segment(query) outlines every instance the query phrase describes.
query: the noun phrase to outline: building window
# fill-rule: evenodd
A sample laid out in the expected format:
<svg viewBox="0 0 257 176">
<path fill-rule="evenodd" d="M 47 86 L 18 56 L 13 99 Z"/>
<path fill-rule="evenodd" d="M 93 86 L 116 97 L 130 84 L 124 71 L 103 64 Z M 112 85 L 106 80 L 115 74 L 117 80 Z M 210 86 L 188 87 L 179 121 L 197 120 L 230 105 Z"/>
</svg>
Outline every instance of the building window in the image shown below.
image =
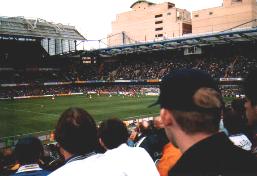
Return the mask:
<svg viewBox="0 0 257 176">
<path fill-rule="evenodd" d="M 155 31 L 158 31 L 163 30 L 163 27 L 159 27 L 161 28 L 155 28 Z"/>
<path fill-rule="evenodd" d="M 193 16 L 195 17 L 199 17 L 199 15 L 197 14 L 195 15 Z"/>
<path fill-rule="evenodd" d="M 212 15 L 213 13 L 214 12 L 209 12 L 209 15 Z"/>
<path fill-rule="evenodd" d="M 158 34 L 155 36 L 159 37 L 163 37 L 163 34 Z"/>
<path fill-rule="evenodd" d="M 158 14 L 160 15 L 155 15 L 155 18 L 159 18 L 163 16 L 162 14 Z"/>
<path fill-rule="evenodd" d="M 159 24 L 163 23 L 163 21 L 156 21 L 155 24 Z"/>
<path fill-rule="evenodd" d="M 169 11 L 167 14 L 168 16 L 172 14 L 170 13 Z"/>
<path fill-rule="evenodd" d="M 192 33 L 192 25 L 190 24 L 183 23 L 182 26 L 182 33 L 185 34 Z"/>
</svg>

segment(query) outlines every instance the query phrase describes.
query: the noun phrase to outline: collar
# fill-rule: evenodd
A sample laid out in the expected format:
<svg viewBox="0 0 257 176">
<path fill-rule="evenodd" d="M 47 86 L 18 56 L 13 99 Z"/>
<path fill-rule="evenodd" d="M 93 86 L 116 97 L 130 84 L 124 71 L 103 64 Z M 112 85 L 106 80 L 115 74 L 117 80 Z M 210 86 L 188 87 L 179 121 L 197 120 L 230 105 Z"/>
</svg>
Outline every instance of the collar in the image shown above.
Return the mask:
<svg viewBox="0 0 257 176">
<path fill-rule="evenodd" d="M 105 153 L 109 153 L 111 151 L 115 150 L 116 151 L 118 149 L 123 149 L 129 147 L 126 143 L 124 143 L 120 144 L 118 147 L 111 149 L 107 149 Z"/>
<path fill-rule="evenodd" d="M 24 165 L 20 167 L 16 173 L 29 172 L 33 171 L 37 171 L 42 170 L 39 166 L 38 164 L 31 164 L 27 165 Z"/>
<path fill-rule="evenodd" d="M 74 161 L 81 160 L 89 157 L 96 154 L 95 152 L 93 152 L 83 155 L 74 155 L 65 161 L 65 164 L 70 163 Z"/>
</svg>

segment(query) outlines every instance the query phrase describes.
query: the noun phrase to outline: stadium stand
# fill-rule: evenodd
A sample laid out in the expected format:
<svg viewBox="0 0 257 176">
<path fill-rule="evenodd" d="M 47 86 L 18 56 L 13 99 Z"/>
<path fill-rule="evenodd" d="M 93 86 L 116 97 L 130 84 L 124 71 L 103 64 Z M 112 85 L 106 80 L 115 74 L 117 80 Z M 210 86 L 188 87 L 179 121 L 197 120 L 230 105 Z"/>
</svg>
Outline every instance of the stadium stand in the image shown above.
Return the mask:
<svg viewBox="0 0 257 176">
<path fill-rule="evenodd" d="M 21 18 L 12 18 L 0 17 L 1 22 L 0 31 L 0 99 L 28 98 L 54 95 L 61 96 L 65 95 L 82 94 L 88 95 L 93 94 L 104 94 L 106 95 L 117 94 L 132 96 L 142 93 L 146 89 L 154 89 L 149 93 L 158 94 L 158 88 L 162 77 L 172 70 L 180 68 L 192 68 L 206 71 L 213 77 L 220 82 L 220 87 L 224 97 L 241 97 L 244 93 L 241 88 L 241 82 L 251 68 L 257 68 L 257 61 L 255 52 L 256 48 L 256 44 L 257 28 L 250 29 L 236 30 L 211 34 L 206 34 L 199 36 L 185 36 L 165 41 L 150 43 L 138 44 L 88 51 L 77 51 L 76 47 L 78 40 L 85 40 L 74 27 L 56 24 L 39 19 L 33 20 Z M 56 146 L 52 147 L 46 146 L 49 154 L 45 159 L 46 167 L 53 170 L 63 164 L 59 156 L 51 156 L 57 153 Z M 4 163 L 5 169 L 10 170 L 9 166 L 15 166 L 15 162 L 10 153 L 7 157 L 10 157 L 10 163 Z M 136 132 L 132 129 L 137 127 L 139 123 L 131 120 L 129 126 L 132 127 L 131 133 Z M 2 30 L 3 26 L 7 26 L 11 24 L 15 27 L 12 29 Z M 0 155 L 2 161 L 7 161 L 5 154 Z"/>
</svg>

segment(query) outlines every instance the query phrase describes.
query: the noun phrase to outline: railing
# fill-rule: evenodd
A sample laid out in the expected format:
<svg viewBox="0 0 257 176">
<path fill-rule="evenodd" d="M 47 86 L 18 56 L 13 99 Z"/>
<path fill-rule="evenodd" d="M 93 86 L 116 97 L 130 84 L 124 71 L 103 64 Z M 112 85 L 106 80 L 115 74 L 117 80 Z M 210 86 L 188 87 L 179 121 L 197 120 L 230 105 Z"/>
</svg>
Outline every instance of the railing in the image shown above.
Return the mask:
<svg viewBox="0 0 257 176">
<path fill-rule="evenodd" d="M 37 137 L 44 143 L 48 143 L 52 141 L 53 141 L 53 130 L 49 130 L 45 131 L 42 131 L 31 133 L 24 134 L 13 136 L 4 137 L 0 138 L 0 149 L 5 148 L 10 148 L 14 147 L 17 142 L 20 138 L 22 138 L 26 136 L 33 136 Z"/>
</svg>

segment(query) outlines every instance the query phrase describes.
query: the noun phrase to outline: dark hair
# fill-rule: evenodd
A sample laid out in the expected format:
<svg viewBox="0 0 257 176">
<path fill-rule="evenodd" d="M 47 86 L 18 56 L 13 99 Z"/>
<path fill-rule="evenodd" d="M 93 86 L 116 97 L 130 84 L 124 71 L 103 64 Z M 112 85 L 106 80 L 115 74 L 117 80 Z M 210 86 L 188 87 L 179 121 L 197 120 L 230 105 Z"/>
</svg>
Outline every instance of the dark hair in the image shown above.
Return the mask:
<svg viewBox="0 0 257 176">
<path fill-rule="evenodd" d="M 25 137 L 20 139 L 16 145 L 15 148 L 15 154 L 16 158 L 21 165 L 37 163 L 41 156 L 42 158 L 43 154 L 43 146 L 41 142 L 38 138 L 30 136 L 31 137 Z"/>
<path fill-rule="evenodd" d="M 246 100 L 241 98 L 236 98 L 238 99 L 234 99 L 231 103 L 231 106 L 233 110 L 234 111 L 238 113 L 243 116 L 244 114 L 245 116 L 245 109 L 244 105 Z"/>
<path fill-rule="evenodd" d="M 115 148 L 122 144 L 127 142 L 129 135 L 126 125 L 121 121 L 121 120 L 114 118 L 103 121 L 100 125 L 98 131 L 99 138 L 101 138 L 106 148 L 111 149 Z"/>
<path fill-rule="evenodd" d="M 224 112 L 223 117 L 224 126 L 228 131 L 230 135 L 241 133 L 245 133 L 246 134 L 247 125 L 246 122 L 241 115 L 241 114 L 235 111 L 229 110 L 228 110 Z"/>
<path fill-rule="evenodd" d="M 244 82 L 244 86 L 246 97 L 250 100 L 252 105 L 257 105 L 257 90 L 256 92 L 257 88 L 257 68 L 256 68 L 252 70 L 251 70 L 247 77 L 246 78 Z"/>
<path fill-rule="evenodd" d="M 94 120 L 91 116 L 91 115 L 81 108 L 69 108 L 63 112 L 57 124 L 55 131 L 55 138 L 59 145 L 67 151 L 72 154 L 85 154 L 94 151 L 97 141 L 97 131 L 96 124 Z"/>
</svg>

